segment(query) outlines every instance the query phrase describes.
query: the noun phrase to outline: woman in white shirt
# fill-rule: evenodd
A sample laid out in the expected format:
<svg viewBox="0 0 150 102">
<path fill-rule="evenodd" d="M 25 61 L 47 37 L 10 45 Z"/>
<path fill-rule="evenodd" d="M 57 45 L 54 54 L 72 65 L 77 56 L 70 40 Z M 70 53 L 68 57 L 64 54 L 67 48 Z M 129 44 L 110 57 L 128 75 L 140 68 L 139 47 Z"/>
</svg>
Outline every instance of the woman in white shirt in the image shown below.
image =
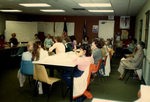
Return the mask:
<svg viewBox="0 0 150 102">
<path fill-rule="evenodd" d="M 52 52 L 55 48 L 56 50 L 56 54 L 65 53 L 65 47 L 63 43 L 62 42 L 62 38 L 60 36 L 56 36 L 58 37 L 55 37 L 55 42 L 51 48 L 49 48 L 49 52 Z"/>
<path fill-rule="evenodd" d="M 29 61 L 39 60 L 44 58 L 48 56 L 48 52 L 43 50 L 43 48 L 41 48 L 42 45 L 40 41 L 39 42 L 33 43 L 34 42 L 29 42 L 27 46 L 27 50 L 29 51 L 24 52 L 22 56 L 22 60 Z M 25 80 L 25 75 L 24 75 L 20 73 L 20 68 L 17 75 L 17 76 L 19 80 L 20 86 L 21 87 L 23 87 Z M 42 84 L 40 81 L 38 84 L 39 86 L 38 91 L 39 89 L 39 94 L 43 94 L 42 85 Z"/>
</svg>

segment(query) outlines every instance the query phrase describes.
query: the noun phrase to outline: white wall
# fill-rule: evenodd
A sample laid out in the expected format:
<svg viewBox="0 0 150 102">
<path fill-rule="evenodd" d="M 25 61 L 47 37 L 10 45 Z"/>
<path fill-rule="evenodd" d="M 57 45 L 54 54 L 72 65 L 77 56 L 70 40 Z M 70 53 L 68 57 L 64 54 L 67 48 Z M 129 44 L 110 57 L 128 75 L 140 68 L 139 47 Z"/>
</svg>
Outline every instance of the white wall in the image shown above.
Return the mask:
<svg viewBox="0 0 150 102">
<path fill-rule="evenodd" d="M 4 34 L 5 28 L 5 21 L 7 20 L 11 20 L 14 21 L 12 20 L 16 21 L 17 20 L 17 16 L 15 15 L 6 14 L 0 13 L 0 34 Z"/>
<path fill-rule="evenodd" d="M 145 41 L 145 26 L 146 18 L 145 14 L 149 9 L 150 11 L 150 0 L 147 0 L 147 1 L 143 7 L 139 12 L 136 17 L 135 32 L 135 36 L 137 39 L 138 40 L 139 40 L 140 26 L 140 20 L 143 20 L 142 33 L 142 41 Z M 150 50 L 150 26 L 149 28 L 148 42 L 148 46 L 146 50 L 145 48 L 145 55 L 146 57 L 143 64 L 143 77 L 146 83 L 146 84 L 150 85 L 150 52 L 149 54 Z"/>
</svg>

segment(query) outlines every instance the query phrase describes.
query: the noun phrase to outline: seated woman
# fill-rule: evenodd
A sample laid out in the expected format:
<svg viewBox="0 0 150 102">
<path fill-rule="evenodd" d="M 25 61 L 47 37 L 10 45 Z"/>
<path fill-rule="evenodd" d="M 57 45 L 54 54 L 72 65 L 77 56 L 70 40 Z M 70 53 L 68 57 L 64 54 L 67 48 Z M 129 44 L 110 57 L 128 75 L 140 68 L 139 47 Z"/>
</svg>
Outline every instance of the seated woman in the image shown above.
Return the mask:
<svg viewBox="0 0 150 102">
<path fill-rule="evenodd" d="M 82 46 L 81 44 L 80 51 L 80 52 L 75 54 L 78 55 L 76 57 L 73 61 L 74 64 L 78 65 L 78 70 L 77 68 L 74 72 L 74 77 L 80 77 L 83 73 L 86 68 L 92 63 L 94 62 L 93 56 L 91 56 L 92 52 L 91 54 L 91 49 L 89 45 L 87 44 L 83 44 Z M 70 82 L 71 78 L 70 80 L 71 74 L 71 72 L 67 72 L 62 75 L 62 76 L 65 81 L 66 81 L 67 85 L 68 88 L 70 86 Z"/>
<path fill-rule="evenodd" d="M 58 37 L 55 37 L 54 41 L 55 39 L 55 42 L 51 48 L 49 48 L 49 52 L 52 52 L 55 48 L 56 50 L 56 54 L 65 53 L 65 47 L 63 43 L 62 42 L 62 38 L 60 36 L 56 36 Z"/>
<path fill-rule="evenodd" d="M 27 50 L 29 51 L 24 52 L 22 55 L 22 60 L 30 61 L 39 60 L 44 58 L 48 56 L 48 52 L 43 50 L 41 47 L 41 42 L 33 43 L 34 42 L 29 42 L 27 46 Z M 21 87 L 23 87 L 25 80 L 25 75 L 24 75 L 20 73 L 20 68 L 17 75 L 17 76 L 19 80 L 20 86 Z M 39 84 L 39 89 L 38 87 L 39 93 L 39 94 L 43 94 L 42 85 L 42 83 L 41 82 L 37 83 Z"/>
<path fill-rule="evenodd" d="M 9 42 L 13 44 L 13 46 L 19 45 L 18 44 L 18 40 L 16 38 L 16 33 L 12 33 L 11 36 L 13 37 L 9 39 Z"/>
<path fill-rule="evenodd" d="M 108 52 L 107 47 L 105 43 L 105 40 L 103 38 L 99 38 L 99 40 L 101 44 L 101 51 L 103 56 L 103 60 L 104 59 L 107 53 Z"/>
<path fill-rule="evenodd" d="M 82 44 L 88 44 L 88 36 L 84 36 L 84 38 L 82 40 Z"/>
<path fill-rule="evenodd" d="M 106 42 L 106 45 L 108 49 L 113 49 L 112 44 L 112 40 L 108 38 Z"/>
<path fill-rule="evenodd" d="M 51 34 L 48 34 L 46 39 L 44 41 L 44 45 L 46 49 L 49 49 L 53 44 L 54 43 L 50 35 Z"/>
<path fill-rule="evenodd" d="M 38 34 L 35 34 L 34 37 L 33 42 L 41 41 L 40 40 L 38 36 Z"/>
<path fill-rule="evenodd" d="M 103 59 L 103 57 L 100 47 L 101 49 L 101 44 L 99 40 L 95 38 L 94 40 L 93 38 L 92 45 L 91 49 L 92 47 L 92 52 L 94 60 L 94 64 L 97 65 L 100 59 Z"/>
<path fill-rule="evenodd" d="M 135 38 L 133 38 L 131 43 L 129 44 L 127 48 L 122 50 L 121 57 L 126 57 L 125 54 L 132 54 L 133 53 L 135 48 L 136 48 L 137 44 L 136 45 L 137 41 Z"/>
<path fill-rule="evenodd" d="M 3 34 L 1 35 L 0 36 L 0 48 L 4 48 L 4 45 L 9 45 L 3 40 L 5 40 L 5 36 Z"/>
<path fill-rule="evenodd" d="M 65 37 L 64 39 L 65 49 L 66 47 L 66 52 L 73 51 L 73 47 L 71 43 L 71 41 L 69 37 Z"/>
<path fill-rule="evenodd" d="M 71 43 L 73 47 L 73 50 L 75 48 L 77 44 L 75 36 L 70 36 Z"/>
<path fill-rule="evenodd" d="M 120 64 L 119 68 L 118 69 L 118 70 L 120 74 L 119 80 L 122 80 L 123 79 L 123 75 L 126 68 L 131 69 L 137 68 L 136 69 L 140 68 L 144 57 L 144 53 L 143 49 L 145 46 L 144 42 L 139 42 L 137 46 L 138 51 L 137 49 L 137 51 L 132 58 L 122 58 Z"/>
</svg>

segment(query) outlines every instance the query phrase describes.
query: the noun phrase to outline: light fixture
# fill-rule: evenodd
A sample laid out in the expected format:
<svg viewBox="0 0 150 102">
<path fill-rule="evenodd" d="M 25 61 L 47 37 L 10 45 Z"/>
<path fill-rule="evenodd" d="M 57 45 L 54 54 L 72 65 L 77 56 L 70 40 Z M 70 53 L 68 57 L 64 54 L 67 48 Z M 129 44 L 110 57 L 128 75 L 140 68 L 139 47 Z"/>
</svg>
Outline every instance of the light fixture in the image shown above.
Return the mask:
<svg viewBox="0 0 150 102">
<path fill-rule="evenodd" d="M 80 6 L 85 7 L 111 7 L 111 4 L 109 3 L 79 3 Z"/>
<path fill-rule="evenodd" d="M 90 12 L 115 12 L 112 10 L 87 10 Z"/>
<path fill-rule="evenodd" d="M 2 12 L 23 12 L 20 10 L 0 10 Z"/>
<path fill-rule="evenodd" d="M 19 5 L 27 7 L 50 7 L 51 5 L 44 3 L 23 3 L 19 4 Z"/>
<path fill-rule="evenodd" d="M 42 9 L 39 11 L 46 12 L 66 12 L 63 10 L 56 10 L 52 9 L 54 10 L 46 9 Z"/>
</svg>

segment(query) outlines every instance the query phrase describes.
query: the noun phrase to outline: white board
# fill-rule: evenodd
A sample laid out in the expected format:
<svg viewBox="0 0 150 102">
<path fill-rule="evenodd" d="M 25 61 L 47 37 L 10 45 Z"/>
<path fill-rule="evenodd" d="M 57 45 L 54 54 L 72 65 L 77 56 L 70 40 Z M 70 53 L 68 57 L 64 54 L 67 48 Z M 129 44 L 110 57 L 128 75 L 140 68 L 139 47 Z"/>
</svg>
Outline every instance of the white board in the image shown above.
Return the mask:
<svg viewBox="0 0 150 102">
<path fill-rule="evenodd" d="M 68 33 L 67 31 L 68 36 L 70 36 L 74 35 L 74 24 L 76 23 L 70 22 L 67 23 L 67 27 Z"/>
<path fill-rule="evenodd" d="M 55 36 L 61 36 L 63 32 L 64 22 L 55 22 Z"/>
<path fill-rule="evenodd" d="M 26 22 L 12 21 L 6 21 L 6 31 L 5 38 L 6 36 L 5 41 L 8 42 L 9 42 L 10 37 L 11 39 L 11 34 L 14 33 L 16 33 L 16 38 L 17 38 L 19 42 L 24 42 L 33 41 L 34 37 L 34 36 L 37 32 L 37 22 Z"/>
<path fill-rule="evenodd" d="M 110 38 L 114 38 L 114 21 L 106 20 L 100 20 L 99 23 L 98 35 L 100 38 L 104 38 L 105 42 L 108 38 L 112 39 Z"/>
<path fill-rule="evenodd" d="M 44 34 L 46 37 L 49 33 L 51 36 L 54 36 L 54 22 L 38 22 L 38 32 L 44 32 Z"/>
</svg>

